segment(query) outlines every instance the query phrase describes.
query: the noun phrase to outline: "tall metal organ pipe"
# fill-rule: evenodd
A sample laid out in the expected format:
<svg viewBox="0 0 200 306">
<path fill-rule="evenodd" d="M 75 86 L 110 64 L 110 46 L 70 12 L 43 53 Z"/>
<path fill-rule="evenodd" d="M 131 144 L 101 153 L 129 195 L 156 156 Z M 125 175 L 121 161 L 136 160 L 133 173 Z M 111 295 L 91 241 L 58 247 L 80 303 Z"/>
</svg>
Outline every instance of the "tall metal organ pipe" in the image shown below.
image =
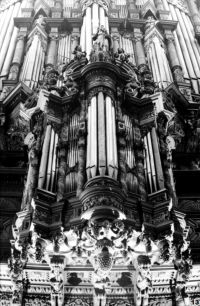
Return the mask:
<svg viewBox="0 0 200 306">
<path fill-rule="evenodd" d="M 87 177 L 88 180 L 98 175 L 107 175 L 113 178 L 117 179 L 118 173 L 117 143 L 116 138 L 116 125 L 115 108 L 111 98 L 103 93 L 104 92 L 100 92 L 92 98 L 89 106 L 88 107 L 88 124 L 87 159 L 87 163 L 86 167 Z"/>
</svg>

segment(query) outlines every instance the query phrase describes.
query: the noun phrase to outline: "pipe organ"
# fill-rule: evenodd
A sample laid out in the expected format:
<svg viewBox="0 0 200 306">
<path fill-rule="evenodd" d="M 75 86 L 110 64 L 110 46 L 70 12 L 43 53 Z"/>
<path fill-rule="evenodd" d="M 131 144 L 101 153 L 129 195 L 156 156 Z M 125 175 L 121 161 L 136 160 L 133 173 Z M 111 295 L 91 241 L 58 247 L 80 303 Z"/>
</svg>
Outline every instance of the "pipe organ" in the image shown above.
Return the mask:
<svg viewBox="0 0 200 306">
<path fill-rule="evenodd" d="M 200 261 L 199 231 L 200 123 L 200 2 L 195 0 L 11 0 L 0 0 L 0 226 L 0 252 L 1 274 L 0 299 L 2 305 L 83 306 L 145 306 L 149 305 L 176 306 L 199 305 Z"/>
</svg>

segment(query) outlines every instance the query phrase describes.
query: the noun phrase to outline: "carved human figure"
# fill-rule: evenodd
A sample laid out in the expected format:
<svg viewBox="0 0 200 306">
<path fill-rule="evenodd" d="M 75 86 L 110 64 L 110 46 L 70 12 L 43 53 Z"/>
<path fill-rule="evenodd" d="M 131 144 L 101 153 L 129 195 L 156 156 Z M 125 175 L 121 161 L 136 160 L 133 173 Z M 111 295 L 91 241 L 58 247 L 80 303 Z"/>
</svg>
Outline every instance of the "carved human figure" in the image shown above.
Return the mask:
<svg viewBox="0 0 200 306">
<path fill-rule="evenodd" d="M 136 74 L 132 73 L 131 75 L 130 73 L 130 78 L 127 83 L 125 87 L 126 92 L 129 94 L 134 95 L 132 96 L 137 96 L 141 87 L 141 83 L 137 80 L 137 78 Z"/>
<path fill-rule="evenodd" d="M 94 287 L 94 291 L 93 300 L 94 306 L 105 306 L 106 304 L 106 294 L 110 294 L 111 292 L 111 283 L 107 273 L 97 270 L 93 273 L 92 282 Z"/>
<path fill-rule="evenodd" d="M 97 32 L 93 37 L 94 45 L 97 45 L 97 51 L 100 50 L 105 51 L 109 51 L 111 46 L 111 40 L 110 36 L 107 31 L 103 25 L 102 25 L 97 28 Z"/>
<path fill-rule="evenodd" d="M 74 61 L 78 61 L 82 59 L 84 57 L 85 59 L 86 55 L 86 52 L 84 51 L 82 51 L 82 47 L 83 46 L 79 45 L 78 46 L 77 45 L 72 53 L 73 55 L 74 53 Z"/>
<path fill-rule="evenodd" d="M 63 286 L 63 276 L 61 270 L 61 266 L 59 264 L 55 264 L 54 266 L 53 264 L 52 270 L 50 276 L 50 283 L 52 287 L 54 292 L 56 293 L 60 293 Z"/>
<path fill-rule="evenodd" d="M 114 57 L 118 59 L 123 63 L 126 62 L 124 63 L 129 63 L 130 54 L 126 54 L 123 48 L 118 48 L 117 52 L 114 54 Z"/>
<path fill-rule="evenodd" d="M 37 19 L 35 20 L 34 25 L 39 25 L 44 31 L 45 29 L 46 21 L 45 23 L 44 16 L 43 15 L 39 15 Z"/>
<path fill-rule="evenodd" d="M 17 80 L 18 78 L 19 69 L 19 65 L 15 64 L 11 66 L 9 74 L 9 80 Z"/>
<path fill-rule="evenodd" d="M 156 21 L 153 17 L 154 16 L 149 16 L 147 19 L 145 27 L 145 31 L 149 30 L 150 29 L 158 23 L 160 21 Z"/>
<path fill-rule="evenodd" d="M 151 286 L 152 286 L 151 279 L 150 269 L 151 265 L 150 259 L 146 256 L 144 256 L 140 255 L 137 260 L 137 270 L 136 289 L 136 306 L 147 306 L 148 304 L 148 291 Z M 142 295 L 143 297 L 143 303 L 142 300 Z"/>
</svg>

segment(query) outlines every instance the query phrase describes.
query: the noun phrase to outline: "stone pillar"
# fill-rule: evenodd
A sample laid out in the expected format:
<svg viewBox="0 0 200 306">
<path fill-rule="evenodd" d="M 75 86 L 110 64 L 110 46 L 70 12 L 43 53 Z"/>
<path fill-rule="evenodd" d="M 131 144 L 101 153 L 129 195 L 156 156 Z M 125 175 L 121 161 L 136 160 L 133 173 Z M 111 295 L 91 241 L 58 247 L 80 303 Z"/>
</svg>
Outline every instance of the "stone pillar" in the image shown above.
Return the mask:
<svg viewBox="0 0 200 306">
<path fill-rule="evenodd" d="M 54 67 L 56 63 L 57 51 L 57 46 L 56 37 L 54 36 L 50 36 L 50 41 L 47 54 L 46 61 L 46 67 Z"/>
<path fill-rule="evenodd" d="M 174 79 L 177 82 L 184 82 L 184 78 L 182 70 L 177 54 L 175 46 L 174 37 L 172 33 L 169 35 L 165 35 L 167 43 L 168 52 L 170 60 L 171 67 Z"/>
<path fill-rule="evenodd" d="M 119 47 L 119 36 L 115 35 L 116 36 L 112 36 L 113 42 L 113 53 L 114 55 L 117 51 Z"/>
<path fill-rule="evenodd" d="M 79 45 L 79 41 L 80 37 L 82 22 L 79 20 L 76 21 L 78 22 L 74 22 L 74 20 L 71 22 L 69 21 L 72 27 L 71 40 L 71 51 L 73 52 L 75 48 L 75 47 Z M 89 37 L 89 35 L 87 31 L 88 31 L 87 24 L 86 26 L 86 41 Z M 71 60 L 75 57 L 73 56 L 75 55 L 71 54 Z M 87 10 L 90 9 L 91 11 L 91 8 L 87 8 Z M 87 23 L 87 19 L 86 18 L 86 23 Z M 87 48 L 87 43 L 86 46 Z M 85 18 L 87 17 L 83 17 Z M 73 19 L 75 19 L 74 17 Z M 90 25 L 91 27 L 91 24 Z"/>
<path fill-rule="evenodd" d="M 16 46 L 15 51 L 12 62 L 10 69 L 9 76 L 9 80 L 16 80 L 18 79 L 19 71 L 22 61 L 24 50 L 24 36 L 19 36 L 18 39 Z"/>
<path fill-rule="evenodd" d="M 113 20 L 115 19 L 111 20 L 110 21 L 110 27 L 111 33 L 110 33 L 112 37 L 113 41 L 113 54 L 115 54 L 120 46 L 119 43 L 119 31 L 120 23 L 115 21 Z"/>
<path fill-rule="evenodd" d="M 146 59 L 145 54 L 144 47 L 142 43 L 142 39 L 143 37 L 142 33 L 140 29 L 135 29 L 134 27 L 134 32 L 133 36 L 135 43 L 135 51 L 137 64 L 139 69 L 140 69 L 140 67 L 146 66 Z"/>
</svg>

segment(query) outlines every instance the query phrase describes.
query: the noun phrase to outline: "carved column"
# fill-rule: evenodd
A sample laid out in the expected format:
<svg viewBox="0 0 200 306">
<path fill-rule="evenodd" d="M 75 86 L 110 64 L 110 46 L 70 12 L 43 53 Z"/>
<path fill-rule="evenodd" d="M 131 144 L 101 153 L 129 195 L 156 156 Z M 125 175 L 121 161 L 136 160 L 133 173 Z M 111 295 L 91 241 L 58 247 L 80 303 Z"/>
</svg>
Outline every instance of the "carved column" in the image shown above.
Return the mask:
<svg viewBox="0 0 200 306">
<path fill-rule="evenodd" d="M 53 68 L 56 63 L 57 51 L 57 44 L 56 37 L 52 35 L 50 37 L 50 41 L 47 54 L 46 61 L 46 67 L 51 67 Z"/>
<path fill-rule="evenodd" d="M 16 46 L 15 51 L 12 62 L 10 69 L 9 76 L 9 80 L 17 80 L 19 75 L 19 70 L 22 63 L 22 61 L 24 50 L 24 35 L 23 37 L 22 35 L 18 37 L 18 40 Z"/>
<path fill-rule="evenodd" d="M 8 265 L 10 278 L 13 286 L 12 291 L 13 289 L 12 301 L 12 305 L 18 304 L 16 305 L 22 305 L 23 285 L 22 278 L 23 268 L 23 264 L 21 260 L 21 252 L 15 248 L 15 240 L 12 240 L 11 243 L 11 257 L 12 258 L 8 259 Z"/>
<path fill-rule="evenodd" d="M 168 52 L 170 60 L 170 62 L 174 79 L 177 82 L 184 82 L 184 78 L 181 66 L 180 65 L 179 58 L 178 58 L 176 50 L 174 41 L 174 37 L 171 31 L 165 31 L 165 33 L 168 32 L 170 32 L 170 34 L 165 34 L 166 39 L 167 43 Z"/>
<path fill-rule="evenodd" d="M 134 121 L 133 124 L 134 124 L 135 138 L 134 140 L 136 164 L 136 169 L 138 177 L 139 187 L 139 192 L 141 196 L 142 201 L 146 201 L 147 194 L 145 181 L 144 162 L 144 156 L 143 152 L 144 146 L 141 134 L 140 129 L 137 122 Z"/>
<path fill-rule="evenodd" d="M 110 33 L 113 40 L 113 54 L 115 54 L 120 46 L 119 43 L 119 31 L 120 23 L 115 21 L 114 17 L 113 19 L 111 19 L 109 24 L 110 26 L 110 32 L 112 33 Z"/>
<path fill-rule="evenodd" d="M 75 47 L 79 45 L 80 35 L 82 23 L 79 19 L 80 18 L 76 18 L 78 19 L 77 22 L 71 21 L 69 21 L 70 24 L 72 28 L 71 39 L 71 51 L 74 51 Z M 86 38 L 90 35 L 87 32 L 87 28 L 86 30 Z M 75 58 L 74 57 L 73 53 L 72 55 L 71 53 L 71 59 Z M 73 20 L 75 19 L 74 17 Z"/>
<path fill-rule="evenodd" d="M 142 67 L 146 66 L 146 59 L 145 54 L 144 47 L 142 43 L 142 39 L 143 37 L 142 33 L 140 29 L 134 29 L 134 36 L 135 46 L 135 50 L 137 63 L 139 70 Z"/>
<path fill-rule="evenodd" d="M 119 36 L 115 35 L 112 36 L 113 42 L 113 53 L 115 54 L 117 51 L 119 47 Z"/>
<path fill-rule="evenodd" d="M 169 160 L 168 162 L 167 156 L 168 150 L 167 145 L 165 141 L 166 135 L 166 131 L 165 127 L 167 119 L 164 113 L 162 112 L 161 111 L 158 115 L 157 122 L 158 132 L 160 147 L 160 153 L 162 161 L 163 167 L 163 171 L 165 182 L 165 186 L 168 192 L 170 199 L 171 197 L 174 201 L 174 205 L 175 203 L 175 197 L 171 183 L 171 178 L 169 173 L 170 165 Z"/>
<path fill-rule="evenodd" d="M 23 194 L 22 204 L 21 206 L 21 210 L 28 210 L 30 207 L 33 196 L 34 198 L 35 189 L 37 185 L 38 179 L 38 157 L 41 150 L 41 143 L 43 128 L 43 119 L 44 119 L 43 115 L 41 115 L 35 125 L 33 129 L 32 139 L 29 140 L 29 145 L 28 143 L 29 151 L 29 167 L 28 171 L 27 180 Z"/>
<path fill-rule="evenodd" d="M 119 175 L 118 176 L 122 191 L 126 194 L 127 194 L 127 190 L 126 175 L 126 158 L 125 149 L 126 145 L 125 136 L 125 126 L 124 121 L 120 120 L 118 120 L 117 132 L 118 136 L 117 141 L 118 139 L 118 146 L 117 144 L 118 154 L 119 173 Z"/>
<path fill-rule="evenodd" d="M 63 196 L 65 192 L 65 179 L 67 167 L 67 153 L 68 135 L 68 127 L 67 120 L 64 120 L 62 125 L 59 142 L 58 141 L 59 155 L 58 153 L 59 159 L 58 180 L 57 185 L 57 201 L 59 201 L 63 199 Z"/>
</svg>

